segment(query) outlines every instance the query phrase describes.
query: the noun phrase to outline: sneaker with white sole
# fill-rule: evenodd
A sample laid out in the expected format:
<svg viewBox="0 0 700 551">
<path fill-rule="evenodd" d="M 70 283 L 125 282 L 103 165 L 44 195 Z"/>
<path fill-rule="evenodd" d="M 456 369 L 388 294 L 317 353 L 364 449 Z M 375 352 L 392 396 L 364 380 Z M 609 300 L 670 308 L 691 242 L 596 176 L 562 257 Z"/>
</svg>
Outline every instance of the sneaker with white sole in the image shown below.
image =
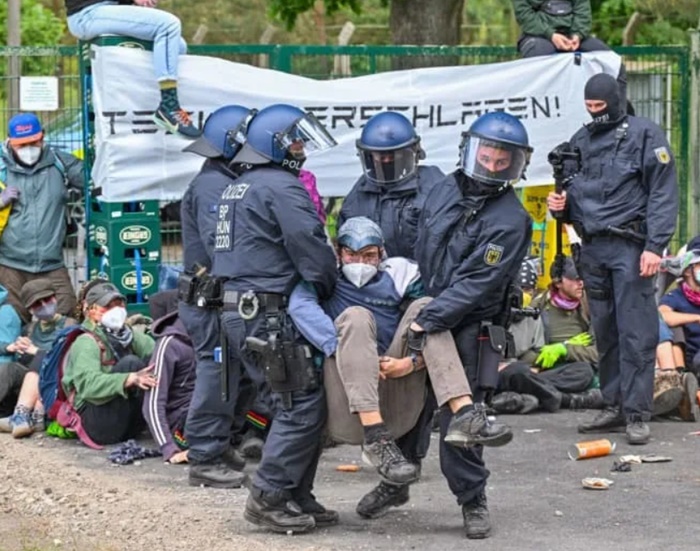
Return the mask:
<svg viewBox="0 0 700 551">
<path fill-rule="evenodd" d="M 160 105 L 153 116 L 154 123 L 163 130 L 176 134 L 188 139 L 196 139 L 201 135 L 201 131 L 195 127 L 188 113 L 182 109 L 178 109 L 173 111 L 169 111 Z"/>
</svg>

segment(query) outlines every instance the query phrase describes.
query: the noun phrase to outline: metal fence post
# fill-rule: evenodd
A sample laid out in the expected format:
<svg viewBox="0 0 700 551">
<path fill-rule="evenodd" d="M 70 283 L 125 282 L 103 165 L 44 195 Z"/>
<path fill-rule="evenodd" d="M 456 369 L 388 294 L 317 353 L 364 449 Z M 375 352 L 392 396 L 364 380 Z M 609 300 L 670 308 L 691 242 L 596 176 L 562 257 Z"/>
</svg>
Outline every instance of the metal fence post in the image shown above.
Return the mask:
<svg viewBox="0 0 700 551">
<path fill-rule="evenodd" d="M 690 31 L 690 70 L 689 115 L 688 128 L 689 134 L 688 157 L 688 179 L 690 192 L 688 215 L 688 230 L 691 237 L 700 234 L 700 29 Z"/>
</svg>

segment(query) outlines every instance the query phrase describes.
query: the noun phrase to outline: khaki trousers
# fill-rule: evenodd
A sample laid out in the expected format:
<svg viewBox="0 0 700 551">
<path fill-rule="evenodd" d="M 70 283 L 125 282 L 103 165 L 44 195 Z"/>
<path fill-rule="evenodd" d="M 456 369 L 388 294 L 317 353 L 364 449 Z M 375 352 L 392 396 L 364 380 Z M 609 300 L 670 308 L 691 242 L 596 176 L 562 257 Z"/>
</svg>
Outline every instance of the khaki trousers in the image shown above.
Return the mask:
<svg viewBox="0 0 700 551">
<path fill-rule="evenodd" d="M 450 331 L 429 334 L 426 338 L 422 354 L 427 368 L 400 378 L 383 380 L 379 378 L 379 355 L 377 349 L 377 334 L 375 318 L 365 307 L 354 306 L 345 310 L 334 322 L 338 331 L 338 346 L 335 357 L 327 358 L 324 364 L 324 377 L 328 406 L 328 432 L 333 440 L 344 443 L 361 444 L 364 438 L 357 412 L 379 410 L 388 429 L 396 439 L 405 434 L 416 424 L 424 405 L 427 392 L 426 383 L 426 370 L 429 377 L 439 405 L 443 405 L 453 398 L 472 393 Z M 385 355 L 400 358 L 408 356 L 407 335 L 408 329 L 421 310 L 431 299 L 427 297 L 415 301 L 410 305 L 400 322 L 391 344 Z"/>
<path fill-rule="evenodd" d="M 27 282 L 42 278 L 50 279 L 55 289 L 57 300 L 57 312 L 74 317 L 74 310 L 77 303 L 76 294 L 71 281 L 68 270 L 64 267 L 45 272 L 35 273 L 28 272 L 0 265 L 0 283 L 8 292 L 7 302 L 12 305 L 25 324 L 31 320 L 31 316 L 20 299 L 20 292 L 23 285 Z"/>
</svg>

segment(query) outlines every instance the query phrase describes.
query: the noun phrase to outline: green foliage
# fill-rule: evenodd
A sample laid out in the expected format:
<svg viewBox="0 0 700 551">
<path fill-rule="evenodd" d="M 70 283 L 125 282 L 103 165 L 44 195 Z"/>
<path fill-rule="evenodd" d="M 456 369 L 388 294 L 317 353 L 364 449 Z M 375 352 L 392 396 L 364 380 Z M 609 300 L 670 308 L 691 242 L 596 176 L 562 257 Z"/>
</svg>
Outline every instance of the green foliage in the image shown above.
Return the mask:
<svg viewBox="0 0 700 551">
<path fill-rule="evenodd" d="M 640 45 L 661 45 L 686 44 L 688 40 L 686 30 L 696 23 L 697 15 L 700 10 L 700 0 L 602 0 L 602 2 L 594 2 L 593 32 L 600 38 L 612 46 L 621 45 L 623 31 L 632 14 L 637 10 L 643 17 L 634 37 L 634 43 Z M 595 10 L 596 3 L 600 7 Z"/>
<path fill-rule="evenodd" d="M 23 0 L 21 7 L 21 41 L 23 46 L 54 46 L 58 44 L 66 30 L 64 21 L 58 17 L 50 10 L 46 8 L 37 0 Z M 22 75 L 55 75 L 55 61 L 46 57 L 40 57 L 24 56 L 22 60 Z M 3 0 L 0 4 L 0 43 L 7 44 L 7 28 L 8 2 Z M 7 68 L 4 63 L 0 65 L 0 76 L 5 76 Z"/>
<path fill-rule="evenodd" d="M 472 45 L 513 45 L 517 42 L 519 31 L 512 15 L 512 3 L 499 0 L 467 0 L 464 10 L 463 24 L 466 28 L 462 34 L 462 43 Z"/>
<path fill-rule="evenodd" d="M 284 23 L 288 29 L 292 29 L 299 15 L 314 8 L 316 0 L 269 0 L 269 12 Z M 323 3 L 327 14 L 332 15 L 337 12 L 342 8 L 348 8 L 355 13 L 360 13 L 362 6 L 360 0 L 324 0 Z"/>
</svg>

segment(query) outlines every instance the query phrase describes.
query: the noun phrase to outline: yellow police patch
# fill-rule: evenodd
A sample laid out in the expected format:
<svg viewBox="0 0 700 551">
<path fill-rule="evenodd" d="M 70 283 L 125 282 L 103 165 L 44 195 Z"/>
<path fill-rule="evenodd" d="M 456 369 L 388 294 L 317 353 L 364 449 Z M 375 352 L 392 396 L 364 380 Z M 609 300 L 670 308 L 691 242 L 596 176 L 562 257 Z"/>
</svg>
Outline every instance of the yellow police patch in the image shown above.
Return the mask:
<svg viewBox="0 0 700 551">
<path fill-rule="evenodd" d="M 502 257 L 504 250 L 503 246 L 496 245 L 490 242 L 487 246 L 484 256 L 484 262 L 488 265 L 494 266 L 499 263 Z"/>
<path fill-rule="evenodd" d="M 671 158 L 670 154 L 667 148 L 663 146 L 655 149 L 654 148 L 654 152 L 658 161 L 663 164 L 667 164 L 670 162 Z"/>
</svg>

